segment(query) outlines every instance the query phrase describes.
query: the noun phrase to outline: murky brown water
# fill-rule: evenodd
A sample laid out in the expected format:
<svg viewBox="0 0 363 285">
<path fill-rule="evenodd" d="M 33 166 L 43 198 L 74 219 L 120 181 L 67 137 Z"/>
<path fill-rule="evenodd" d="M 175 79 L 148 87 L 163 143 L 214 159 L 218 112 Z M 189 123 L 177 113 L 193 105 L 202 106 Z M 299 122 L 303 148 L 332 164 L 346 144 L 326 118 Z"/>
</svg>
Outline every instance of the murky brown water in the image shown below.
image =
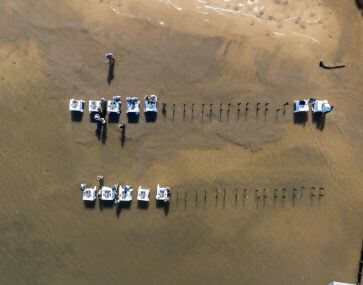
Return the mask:
<svg viewBox="0 0 363 285">
<path fill-rule="evenodd" d="M 0 211 L 0 284 L 326 284 L 332 279 L 354 283 L 363 233 L 362 152 L 362 18 L 352 1 L 216 1 L 91 1 L 2 1 L 0 5 L 0 97 L 1 110 L 0 144 L 2 195 Z M 160 114 L 156 124 L 146 124 L 142 118 L 139 124 L 127 125 L 125 145 L 121 146 L 118 127 L 109 123 L 105 144 L 98 140 L 86 112 L 81 123 L 71 122 L 68 107 L 69 98 L 91 99 L 115 96 L 140 96 L 154 93 L 168 103 L 167 118 Z M 84 209 L 79 192 L 79 183 L 95 184 L 98 174 L 104 174 L 106 185 L 119 182 L 154 187 L 158 183 L 175 187 L 168 216 L 152 202 L 147 210 L 138 209 L 135 203 L 128 209 L 122 209 L 117 218 L 116 209 Z M 275 110 L 287 101 L 311 97 L 328 99 L 337 109 L 328 116 L 324 130 L 318 130 L 310 119 L 305 126 L 293 124 L 290 105 L 284 117 L 281 109 L 276 121 Z M 291 188 L 317 185 L 328 189 L 324 198 L 311 200 L 309 189 L 293 204 Z M 105 51 L 113 51 L 117 59 L 115 78 L 109 87 L 106 82 L 107 65 L 102 62 Z M 318 68 L 320 59 L 328 64 L 345 63 L 346 69 L 328 71 Z M 288 200 L 273 200 L 274 187 L 288 187 Z M 255 188 L 269 190 L 265 203 L 255 201 Z M 234 187 L 249 188 L 248 197 L 243 203 L 241 191 L 236 205 Z M 257 119 L 255 109 L 256 102 L 271 103 L 265 119 L 263 103 Z M 232 102 L 228 123 L 226 116 L 227 102 Z M 202 123 L 201 103 L 206 103 L 206 113 Z M 236 108 L 238 102 L 243 102 L 239 121 Z M 219 102 L 224 102 L 221 122 L 219 116 Z M 244 105 L 250 101 L 250 110 L 245 118 Z M 173 122 L 171 109 L 175 102 L 177 111 Z M 193 121 L 190 116 L 192 102 L 195 106 Z M 182 115 L 184 102 L 187 106 L 185 120 Z M 209 103 L 215 108 L 209 119 Z M 215 198 L 217 186 L 220 190 L 217 204 Z M 176 188 L 181 198 L 176 202 Z M 188 195 L 187 205 L 184 197 L 187 188 Z M 207 202 L 203 200 L 207 187 Z"/>
</svg>

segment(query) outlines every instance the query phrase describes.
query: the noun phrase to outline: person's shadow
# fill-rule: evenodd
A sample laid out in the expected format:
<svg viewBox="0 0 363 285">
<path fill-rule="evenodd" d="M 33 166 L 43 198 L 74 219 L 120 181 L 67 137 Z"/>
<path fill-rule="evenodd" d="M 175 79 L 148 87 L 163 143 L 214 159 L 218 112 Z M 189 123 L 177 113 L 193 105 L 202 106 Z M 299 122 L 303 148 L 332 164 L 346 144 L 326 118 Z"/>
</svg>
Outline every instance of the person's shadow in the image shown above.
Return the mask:
<svg viewBox="0 0 363 285">
<path fill-rule="evenodd" d="M 107 81 L 110 86 L 111 82 L 114 78 L 114 69 L 115 61 L 112 57 L 109 61 L 109 65 L 108 74 Z"/>
<path fill-rule="evenodd" d="M 125 143 L 126 135 L 125 137 L 125 133 L 124 130 L 121 134 L 120 140 L 121 142 L 121 147 L 123 147 Z"/>
<path fill-rule="evenodd" d="M 107 135 L 107 124 L 104 124 L 102 127 L 102 131 L 101 140 L 104 145 L 106 143 Z"/>
<path fill-rule="evenodd" d="M 99 140 L 101 139 L 102 125 L 99 123 L 97 123 L 97 126 L 95 132 L 96 135 Z"/>
<path fill-rule="evenodd" d="M 127 210 L 129 210 L 131 206 L 131 201 L 129 202 L 122 202 L 117 204 L 116 211 L 116 215 L 118 219 L 121 213 L 124 209 Z"/>
</svg>

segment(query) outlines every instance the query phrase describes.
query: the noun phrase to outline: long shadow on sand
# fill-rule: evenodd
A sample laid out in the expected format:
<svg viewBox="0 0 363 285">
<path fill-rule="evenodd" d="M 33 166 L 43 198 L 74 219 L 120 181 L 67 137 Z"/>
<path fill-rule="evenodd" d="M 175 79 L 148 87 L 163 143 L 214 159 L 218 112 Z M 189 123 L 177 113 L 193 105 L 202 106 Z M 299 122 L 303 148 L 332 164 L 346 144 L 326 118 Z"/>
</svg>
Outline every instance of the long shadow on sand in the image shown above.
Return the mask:
<svg viewBox="0 0 363 285">
<path fill-rule="evenodd" d="M 116 209 L 116 215 L 119 219 L 119 217 L 122 211 L 127 210 L 129 210 L 131 207 L 131 201 L 129 202 L 122 202 L 117 204 Z"/>
<path fill-rule="evenodd" d="M 107 139 L 107 124 L 101 125 L 103 124 L 98 123 L 96 128 L 95 133 L 98 139 L 101 140 L 102 143 L 105 144 Z"/>
<path fill-rule="evenodd" d="M 101 138 L 102 129 L 102 125 L 101 124 L 97 124 L 97 126 L 95 132 L 96 137 L 100 140 Z"/>
<path fill-rule="evenodd" d="M 109 62 L 109 66 L 107 80 L 108 84 L 110 85 L 112 80 L 114 79 L 114 72 L 115 60 L 113 59 L 112 58 Z"/>
<path fill-rule="evenodd" d="M 128 123 L 130 123 L 135 124 L 139 122 L 139 114 L 131 113 L 127 113 Z"/>
<path fill-rule="evenodd" d="M 107 201 L 99 200 L 99 207 L 101 211 L 104 209 L 109 209 L 113 208 L 114 204 L 114 201 Z"/>
<path fill-rule="evenodd" d="M 137 205 L 139 209 L 147 210 L 149 207 L 149 202 L 142 201 L 138 201 Z"/>
<path fill-rule="evenodd" d="M 144 113 L 145 121 L 148 123 L 155 123 L 157 119 L 157 112 L 146 112 Z"/>
<path fill-rule="evenodd" d="M 105 144 L 107 139 L 107 124 L 105 124 L 102 126 L 102 130 L 101 139 L 102 143 Z"/>
<path fill-rule="evenodd" d="M 96 205 L 96 200 L 94 201 L 84 201 L 84 207 L 87 209 L 94 209 Z"/>
<path fill-rule="evenodd" d="M 71 111 L 71 118 L 72 122 L 78 122 L 82 121 L 83 116 L 83 112 L 75 111 Z"/>
<path fill-rule="evenodd" d="M 167 216 L 169 212 L 170 204 L 169 202 L 166 202 L 158 200 L 156 202 L 156 208 L 161 209 L 165 210 L 164 211 L 165 216 Z"/>
<path fill-rule="evenodd" d="M 124 147 L 125 143 L 125 141 L 126 137 L 124 133 L 122 133 L 120 139 L 121 147 Z"/>
<path fill-rule="evenodd" d="M 324 113 L 318 112 L 320 113 L 313 113 L 312 115 L 312 119 L 313 123 L 315 123 L 317 129 L 321 130 L 319 131 L 323 131 L 323 130 L 325 126 L 325 117 L 326 117 Z"/>
<path fill-rule="evenodd" d="M 116 113 L 109 113 L 108 118 L 108 122 L 111 123 L 117 123 L 119 122 L 120 114 Z"/>
<path fill-rule="evenodd" d="M 299 124 L 305 126 L 306 123 L 308 119 L 308 113 L 306 112 L 300 112 L 296 113 L 293 113 L 293 116 L 294 124 Z"/>
</svg>

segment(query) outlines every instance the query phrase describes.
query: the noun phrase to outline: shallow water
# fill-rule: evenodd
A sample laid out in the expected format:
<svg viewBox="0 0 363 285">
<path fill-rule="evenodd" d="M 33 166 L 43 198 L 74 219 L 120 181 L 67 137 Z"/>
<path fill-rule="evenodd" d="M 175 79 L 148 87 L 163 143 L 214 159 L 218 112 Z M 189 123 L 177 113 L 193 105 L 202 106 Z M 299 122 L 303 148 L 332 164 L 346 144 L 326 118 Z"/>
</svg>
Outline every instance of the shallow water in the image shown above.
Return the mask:
<svg viewBox="0 0 363 285">
<path fill-rule="evenodd" d="M 355 282 L 363 230 L 362 168 L 362 87 L 360 83 L 362 76 L 362 21 L 358 9 L 348 1 L 198 1 L 58 1 L 1 1 L 0 6 L 0 103 L 2 107 L 0 134 L 2 197 L 0 211 L 0 284 L 142 284 L 326 284 L 331 280 Z M 108 124 L 106 137 L 99 141 L 86 111 L 81 122 L 72 122 L 68 109 L 69 98 L 94 99 L 121 95 L 125 111 L 125 97 L 153 94 L 159 95 L 159 102 L 167 102 L 166 116 L 159 112 L 156 124 L 146 123 L 142 116 L 138 124 L 127 124 L 123 146 L 117 124 Z M 172 186 L 174 190 L 169 212 L 157 207 L 153 198 L 148 209 L 139 209 L 135 203 L 117 213 L 116 208 L 84 208 L 79 191 L 80 183 L 97 184 L 96 175 L 105 175 L 105 184 L 128 183 L 152 187 L 152 198 L 157 184 Z M 282 105 L 287 101 L 308 97 L 327 99 L 335 106 L 334 113 L 328 114 L 323 131 L 315 127 L 310 115 L 305 125 L 294 124 L 291 105 L 287 106 L 285 116 Z M 107 68 L 102 55 L 111 50 L 116 56 L 115 79 L 107 85 Z M 340 70 L 319 70 L 320 59 L 328 64 L 345 63 L 347 67 Z M 326 189 L 324 198 L 311 198 L 310 186 L 322 186 Z M 287 199 L 272 199 L 275 187 L 288 189 Z M 293 200 L 293 187 L 300 191 L 302 185 L 306 188 L 299 199 Z M 267 199 L 257 199 L 266 187 Z M 237 112 L 237 102 L 242 102 L 239 118 Z M 248 189 L 247 198 L 243 200 L 243 188 Z M 208 104 L 214 104 L 211 118 Z M 227 105 L 230 101 L 231 107 L 227 120 Z M 270 103 L 265 117 L 265 101 Z M 201 110 L 203 102 L 206 110 L 202 118 Z M 246 115 L 245 102 L 251 103 Z M 218 105 L 223 102 L 221 118 Z M 258 101 L 262 109 L 255 113 Z M 173 121 L 173 103 L 177 105 Z M 123 111 L 120 121 L 127 121 Z M 183 103 L 187 109 L 183 117 Z"/>
</svg>

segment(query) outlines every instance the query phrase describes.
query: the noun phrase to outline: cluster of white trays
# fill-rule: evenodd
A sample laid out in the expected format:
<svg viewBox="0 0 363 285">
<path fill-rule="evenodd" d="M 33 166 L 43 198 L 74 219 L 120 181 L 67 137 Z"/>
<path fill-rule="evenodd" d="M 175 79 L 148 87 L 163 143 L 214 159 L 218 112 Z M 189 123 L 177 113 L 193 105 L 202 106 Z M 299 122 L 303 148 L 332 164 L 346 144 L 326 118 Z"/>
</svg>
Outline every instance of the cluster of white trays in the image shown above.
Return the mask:
<svg viewBox="0 0 363 285">
<path fill-rule="evenodd" d="M 140 111 L 140 100 L 136 97 L 126 97 L 126 113 L 131 113 L 139 115 Z M 108 113 L 121 114 L 121 100 L 120 96 L 114 96 L 112 100 L 107 100 L 107 114 Z M 148 95 L 144 97 L 144 112 L 157 112 L 157 95 Z M 74 112 L 84 112 L 84 108 L 85 102 L 84 100 L 76 99 L 71 98 L 69 104 L 69 111 Z M 89 100 L 88 109 L 89 113 L 97 113 L 101 110 L 102 106 L 102 102 L 106 102 L 105 98 L 98 100 Z"/>
<path fill-rule="evenodd" d="M 307 99 L 303 100 L 294 101 L 294 113 L 304 113 L 308 112 L 310 108 L 309 104 L 312 103 L 312 112 L 315 114 L 321 113 L 324 114 L 331 112 L 333 110 L 333 106 L 330 105 L 327 100 L 326 100 Z"/>
<path fill-rule="evenodd" d="M 107 186 L 102 186 L 98 192 L 96 186 L 90 187 L 85 184 L 81 184 L 82 197 L 83 201 L 88 202 L 95 202 L 98 197 L 102 201 L 114 202 L 116 204 L 124 202 L 131 202 L 133 198 L 132 194 L 133 192 L 133 187 L 128 184 L 124 186 L 119 185 L 115 185 L 111 187 Z M 155 197 L 157 201 L 168 203 L 170 199 L 171 193 L 171 187 L 162 187 L 158 184 L 156 188 L 156 195 Z M 142 186 L 138 186 L 137 201 L 149 203 L 150 199 L 150 189 Z"/>
</svg>

